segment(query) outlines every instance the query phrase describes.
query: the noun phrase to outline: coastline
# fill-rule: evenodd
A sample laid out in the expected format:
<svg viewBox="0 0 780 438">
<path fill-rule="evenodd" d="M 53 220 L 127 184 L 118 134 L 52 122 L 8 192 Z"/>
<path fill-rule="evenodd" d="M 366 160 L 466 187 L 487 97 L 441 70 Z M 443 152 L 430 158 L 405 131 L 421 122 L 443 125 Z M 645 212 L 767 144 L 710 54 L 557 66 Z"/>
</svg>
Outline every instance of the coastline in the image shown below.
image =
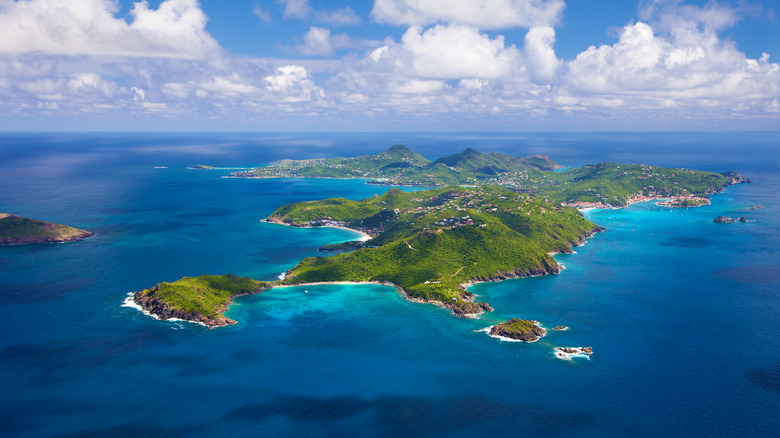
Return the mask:
<svg viewBox="0 0 780 438">
<path fill-rule="evenodd" d="M 363 231 L 357 229 L 341 226 L 330 225 L 310 226 L 303 226 L 286 223 L 282 221 L 274 220 L 268 218 L 259 220 L 262 222 L 275 224 L 295 228 L 334 228 L 354 232 L 360 235 L 360 238 L 355 240 L 363 242 L 370 240 L 374 237 L 367 233 Z"/>
</svg>

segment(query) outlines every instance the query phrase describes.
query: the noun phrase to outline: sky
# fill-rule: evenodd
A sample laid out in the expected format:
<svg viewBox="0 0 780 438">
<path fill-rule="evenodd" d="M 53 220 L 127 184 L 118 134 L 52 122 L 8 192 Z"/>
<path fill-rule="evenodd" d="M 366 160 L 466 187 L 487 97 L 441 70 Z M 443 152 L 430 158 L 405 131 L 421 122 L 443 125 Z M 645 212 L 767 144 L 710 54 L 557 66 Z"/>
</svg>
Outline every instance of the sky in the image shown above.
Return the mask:
<svg viewBox="0 0 780 438">
<path fill-rule="evenodd" d="M 780 130 L 780 4 L 775 0 L 321 0 L 0 0 L 0 130 L 9 131 L 654 131 Z"/>
</svg>

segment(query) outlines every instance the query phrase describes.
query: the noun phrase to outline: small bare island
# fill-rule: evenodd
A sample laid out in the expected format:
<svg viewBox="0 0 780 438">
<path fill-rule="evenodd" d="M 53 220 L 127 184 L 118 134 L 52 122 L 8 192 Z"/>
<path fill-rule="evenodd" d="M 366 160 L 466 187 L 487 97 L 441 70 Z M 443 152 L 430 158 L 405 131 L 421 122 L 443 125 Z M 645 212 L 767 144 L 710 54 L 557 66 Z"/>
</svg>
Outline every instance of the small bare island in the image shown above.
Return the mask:
<svg viewBox="0 0 780 438">
<path fill-rule="evenodd" d="M 495 325 L 489 328 L 488 334 L 492 337 L 503 339 L 514 340 L 526 342 L 534 342 L 546 335 L 548 332 L 535 321 L 513 318 L 505 322 Z"/>
<path fill-rule="evenodd" d="M 556 347 L 554 353 L 557 358 L 571 361 L 574 357 L 579 357 L 590 358 L 588 357 L 594 353 L 592 347 Z"/>
<path fill-rule="evenodd" d="M 0 213 L 0 245 L 15 245 L 41 243 L 61 243 L 82 240 L 94 235 L 92 232 L 64 225 L 38 220 L 23 217 L 12 214 Z"/>
</svg>

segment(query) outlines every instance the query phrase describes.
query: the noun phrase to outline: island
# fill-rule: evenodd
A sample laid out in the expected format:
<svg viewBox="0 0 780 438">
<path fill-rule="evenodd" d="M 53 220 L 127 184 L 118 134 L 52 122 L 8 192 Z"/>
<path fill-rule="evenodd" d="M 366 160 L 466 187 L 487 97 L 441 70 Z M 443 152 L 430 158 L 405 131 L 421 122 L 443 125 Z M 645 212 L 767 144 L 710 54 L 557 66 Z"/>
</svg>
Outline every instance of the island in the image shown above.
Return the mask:
<svg viewBox="0 0 780 438">
<path fill-rule="evenodd" d="M 743 216 L 736 219 L 730 217 L 724 216 L 718 216 L 712 221 L 715 223 L 727 223 L 742 222 L 746 222 L 748 221 L 747 217 Z"/>
<path fill-rule="evenodd" d="M 489 335 L 501 339 L 505 339 L 516 340 L 526 342 L 534 342 L 546 335 L 547 331 L 536 321 L 513 318 L 505 322 L 495 325 L 489 328 Z"/>
<path fill-rule="evenodd" d="M 515 157 L 494 153 L 484 154 L 471 149 L 432 162 L 402 145 L 395 145 L 378 155 L 308 160 L 283 160 L 268 166 L 230 174 L 235 178 L 363 178 L 374 184 L 433 186 L 427 190 L 407 193 L 396 188 L 363 200 L 339 198 L 293 203 L 281 206 L 264 221 L 292 227 L 343 227 L 363 233 L 365 239 L 321 247 L 333 255 L 305 258 L 275 281 L 264 282 L 232 276 L 187 277 L 172 283 L 163 283 L 135 294 L 133 300 L 141 308 L 161 318 L 177 318 L 199 322 L 210 327 L 234 323 L 222 314 L 236 296 L 257 293 L 274 287 L 346 282 L 392 285 L 409 300 L 440 306 L 461 317 L 473 317 L 494 309 L 466 289 L 470 284 L 560 273 L 561 266 L 552 258 L 553 253 L 567 253 L 603 228 L 583 218 L 580 207 L 619 208 L 644 200 L 675 199 L 677 204 L 694 203 L 733 184 L 751 182 L 737 172 L 716 173 L 642 165 L 606 163 L 566 169 L 545 156 Z M 511 333 L 528 324 L 513 318 L 498 329 Z"/>
<path fill-rule="evenodd" d="M 232 173 L 231 178 L 357 178 L 370 179 L 369 184 L 404 186 L 442 187 L 451 185 L 472 186 L 497 185 L 514 191 L 537 194 L 555 202 L 581 208 L 619 208 L 638 202 L 654 200 L 679 200 L 680 206 L 695 206 L 707 204 L 706 196 L 722 192 L 727 187 L 734 184 L 752 182 L 737 172 L 716 173 L 680 168 L 666 168 L 641 164 L 620 164 L 605 162 L 566 169 L 545 155 L 517 157 L 496 153 L 481 153 L 470 147 L 460 153 L 431 161 L 403 145 L 395 145 L 380 154 L 345 158 L 328 158 L 304 160 L 282 160 L 263 167 Z"/>
<path fill-rule="evenodd" d="M 215 167 L 210 165 L 191 165 L 193 166 L 189 166 L 188 169 L 197 170 L 211 170 L 215 169 Z"/>
<path fill-rule="evenodd" d="M 457 316 L 471 317 L 493 309 L 488 303 L 478 302 L 466 286 L 476 283 L 559 273 L 560 267 L 550 254 L 572 252 L 572 248 L 603 229 L 587 220 L 574 208 L 553 204 L 537 196 L 515 192 L 496 186 L 477 187 L 449 187 L 406 193 L 394 187 L 383 194 L 359 201 L 337 198 L 283 205 L 267 218 L 267 222 L 296 227 L 336 226 L 353 229 L 371 236 L 369 240 L 328 248 L 346 251 L 331 256 L 306 258 L 284 274 L 283 279 L 257 286 L 257 291 L 277 286 L 346 282 L 394 285 L 405 297 L 417 302 L 434 304 L 449 309 Z M 222 293 L 216 297 L 220 304 L 209 307 L 209 314 L 196 320 L 213 319 L 214 309 L 226 308 L 230 295 Z M 135 302 L 154 314 L 160 306 L 153 308 L 138 295 Z M 179 309 L 181 304 L 159 297 L 171 309 Z M 192 307 L 184 312 L 192 318 Z"/>
<path fill-rule="evenodd" d="M 12 214 L 4 213 L 0 213 L 0 245 L 16 245 L 42 243 L 60 243 L 77 241 L 85 239 L 95 234 L 92 232 L 65 225 L 27 218 Z"/>
</svg>

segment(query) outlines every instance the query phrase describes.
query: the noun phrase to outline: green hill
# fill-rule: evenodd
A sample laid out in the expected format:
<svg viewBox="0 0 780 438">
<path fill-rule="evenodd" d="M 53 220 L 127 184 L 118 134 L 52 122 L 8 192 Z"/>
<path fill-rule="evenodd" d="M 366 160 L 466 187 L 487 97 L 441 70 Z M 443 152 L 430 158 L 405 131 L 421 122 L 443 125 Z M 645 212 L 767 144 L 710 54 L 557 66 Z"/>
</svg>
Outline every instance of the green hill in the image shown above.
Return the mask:
<svg viewBox="0 0 780 438">
<path fill-rule="evenodd" d="M 511 156 L 494 152 L 483 154 L 471 148 L 468 148 L 460 153 L 438 159 L 433 163 L 440 163 L 450 167 L 466 170 L 478 174 L 493 175 L 511 172 L 516 172 L 533 169 L 542 170 L 551 170 L 563 168 L 546 156 L 540 155 L 523 158 Z"/>
<path fill-rule="evenodd" d="M 64 225 L 38 220 L 26 218 L 11 214 L 0 213 L 0 244 L 6 245 L 13 244 L 50 243 L 60 243 L 81 240 L 94 235 L 94 233 L 84 230 Z"/>
<path fill-rule="evenodd" d="M 453 187 L 408 193 L 394 188 L 381 196 L 355 202 L 350 209 L 344 210 L 344 201 L 337 199 L 291 204 L 281 207 L 268 220 L 300 226 L 340 225 L 358 229 L 375 235 L 361 250 L 327 257 L 307 258 L 289 272 L 283 284 L 343 281 L 372 281 L 392 283 L 400 287 L 410 298 L 426 302 L 434 302 L 453 309 L 456 314 L 471 314 L 490 309 L 488 304 L 471 302 L 473 296 L 461 287 L 463 283 L 557 273 L 559 268 L 548 252 L 571 252 L 571 247 L 600 228 L 586 220 L 575 209 L 554 205 L 534 196 L 515 193 L 499 187 L 487 186 L 476 188 Z M 319 219 L 314 218 L 313 211 L 320 215 Z"/>
</svg>

